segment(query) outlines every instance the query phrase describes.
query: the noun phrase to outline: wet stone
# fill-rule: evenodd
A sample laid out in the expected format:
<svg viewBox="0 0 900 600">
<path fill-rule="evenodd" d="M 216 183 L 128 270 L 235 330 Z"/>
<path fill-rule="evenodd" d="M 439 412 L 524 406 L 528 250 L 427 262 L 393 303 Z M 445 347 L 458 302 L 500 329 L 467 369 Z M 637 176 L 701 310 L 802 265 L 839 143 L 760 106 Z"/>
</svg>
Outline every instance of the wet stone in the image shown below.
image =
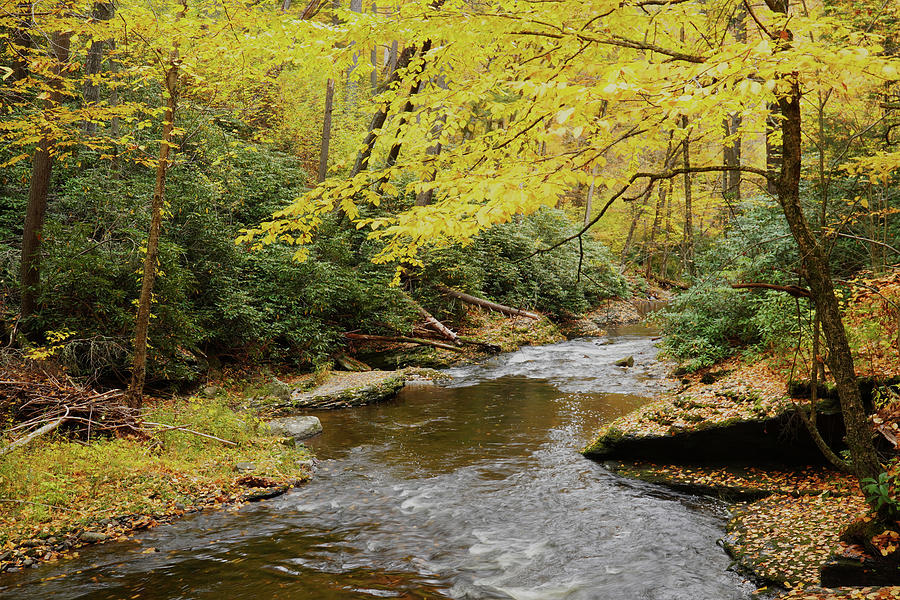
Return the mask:
<svg viewBox="0 0 900 600">
<path fill-rule="evenodd" d="M 87 543 L 96 543 L 104 541 L 109 538 L 106 534 L 99 532 L 90 531 L 86 531 L 80 535 L 80 541 Z"/>
<path fill-rule="evenodd" d="M 292 438 L 295 441 L 304 440 L 317 434 L 322 431 L 322 426 L 320 420 L 314 416 L 299 416 L 295 417 L 286 417 L 272 420 L 267 423 L 272 433 L 280 436 Z"/>
<path fill-rule="evenodd" d="M 624 367 L 634 367 L 634 356 L 629 356 L 615 361 L 614 364 L 615 366 Z"/>
</svg>

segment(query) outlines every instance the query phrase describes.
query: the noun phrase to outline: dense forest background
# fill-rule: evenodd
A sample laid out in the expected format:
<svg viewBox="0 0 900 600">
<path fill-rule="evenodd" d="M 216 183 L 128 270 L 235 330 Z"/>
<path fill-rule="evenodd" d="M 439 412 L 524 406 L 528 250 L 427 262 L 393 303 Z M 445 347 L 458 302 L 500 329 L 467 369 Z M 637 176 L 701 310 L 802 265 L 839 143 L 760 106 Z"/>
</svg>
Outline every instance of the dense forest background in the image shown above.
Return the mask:
<svg viewBox="0 0 900 600">
<path fill-rule="evenodd" d="M 190 380 L 224 361 L 323 365 L 347 343 L 342 333 L 407 334 L 418 317 L 416 301 L 442 319 L 462 319 L 462 310 L 433 286 L 442 284 L 563 319 L 588 311 L 605 298 L 645 293 L 649 283 L 682 291 L 664 317 L 668 352 L 694 370 L 743 348 L 789 347 L 798 333 L 796 300 L 776 289 L 753 294 L 730 286 L 742 282 L 803 286 L 802 260 L 780 209 L 772 178 L 764 182 L 753 169 L 778 170 L 781 150 L 774 99 L 779 75 L 723 55 L 730 44 L 770 53 L 764 34 L 778 22 L 778 7 L 725 1 L 716 15 L 643 2 L 632 7 L 649 18 L 664 9 L 691 26 L 672 25 L 654 42 L 599 44 L 619 83 L 592 66 L 596 53 L 586 62 L 533 61 L 535 72 L 498 77 L 490 60 L 500 49 L 415 20 L 421 10 L 460 15 L 459 7 L 312 3 L 308 5 L 180 4 L 154 8 L 135 3 L 60 3 L 39 14 L 26 2 L 5 13 L 0 23 L 4 44 L 0 165 L 0 261 L 5 345 L 21 353 L 52 354 L 74 374 L 125 381 L 132 366 L 135 319 L 162 163 L 164 200 L 150 322 L 149 374 L 157 382 Z M 799 198 L 840 285 L 861 274 L 879 275 L 896 262 L 898 190 L 894 175 L 898 120 L 896 8 L 890 1 L 817 2 L 796 8 L 797 40 L 806 35 L 822 51 L 796 50 L 817 73 L 803 93 L 803 173 Z M 637 135 L 627 107 L 630 81 L 627 63 L 638 57 L 666 77 L 682 76 L 672 62 L 693 63 L 692 52 L 717 67 L 716 92 L 683 89 L 679 109 L 647 118 L 654 132 Z M 611 139 L 592 160 L 565 162 L 565 177 L 531 187 L 506 165 L 486 175 L 460 158 L 479 144 L 520 154 L 518 167 L 595 148 Z M 315 213 L 317 231 L 256 230 L 286 243 L 251 248 L 246 231 L 334 191 L 333 208 L 349 191 L 354 201 L 331 214 Z M 494 179 L 535 195 L 519 202 L 497 191 L 503 209 L 478 215 L 465 206 L 485 188 L 438 185 L 441 173 L 428 165 L 443 158 L 474 181 Z M 623 195 L 614 193 L 630 173 L 654 169 L 667 174 Z M 799 326 L 812 327 L 811 309 L 804 299 Z M 560 109 L 577 92 L 586 106 Z M 295 261 L 296 242 L 305 242 L 306 262 Z M 546 102 L 555 106 L 549 116 L 530 119 Z M 172 124 L 168 133 L 166 105 L 177 97 Z M 499 59 L 500 69 L 523 60 L 515 56 Z M 465 48 L 448 59 L 437 48 Z M 45 211 L 36 222 L 24 218 L 38 207 Z M 378 221 L 394 236 L 378 239 Z M 403 227 L 421 227 L 425 243 Z M 160 161 L 157 149 L 169 146 L 172 154 Z M 464 232 L 449 232 L 455 219 Z"/>
</svg>

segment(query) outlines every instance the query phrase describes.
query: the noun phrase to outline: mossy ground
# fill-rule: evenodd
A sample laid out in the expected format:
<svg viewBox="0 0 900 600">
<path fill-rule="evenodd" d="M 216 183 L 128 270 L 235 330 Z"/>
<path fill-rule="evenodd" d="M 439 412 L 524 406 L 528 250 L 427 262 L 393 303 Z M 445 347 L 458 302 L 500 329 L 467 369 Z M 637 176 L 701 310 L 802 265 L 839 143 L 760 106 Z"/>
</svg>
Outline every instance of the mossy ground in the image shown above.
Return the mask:
<svg viewBox="0 0 900 600">
<path fill-rule="evenodd" d="M 237 443 L 236 447 L 180 430 L 163 431 L 149 440 L 129 438 L 91 440 L 89 444 L 52 437 L 38 440 L 0 459 L 0 571 L 43 560 L 57 560 L 84 543 L 81 536 L 88 531 L 102 534 L 105 539 L 117 539 L 135 530 L 169 520 L 195 509 L 239 504 L 266 489 L 284 489 L 309 478 L 309 453 L 303 446 L 293 447 L 266 433 L 252 414 L 235 412 L 222 398 L 191 398 L 166 401 L 151 401 L 145 420 L 182 426 Z M 253 470 L 242 474 L 236 470 L 237 463 L 253 463 Z"/>
<path fill-rule="evenodd" d="M 733 423 L 737 421 L 769 418 L 794 410 L 797 405 L 809 401 L 788 398 L 785 393 L 787 383 L 764 363 L 741 364 L 736 358 L 716 367 L 715 372 L 720 374 L 713 383 L 702 383 L 703 373 L 683 379 L 680 387 L 630 413 L 603 426 L 593 441 L 583 450 L 588 453 L 601 449 L 625 435 L 638 437 L 661 436 Z"/>
</svg>

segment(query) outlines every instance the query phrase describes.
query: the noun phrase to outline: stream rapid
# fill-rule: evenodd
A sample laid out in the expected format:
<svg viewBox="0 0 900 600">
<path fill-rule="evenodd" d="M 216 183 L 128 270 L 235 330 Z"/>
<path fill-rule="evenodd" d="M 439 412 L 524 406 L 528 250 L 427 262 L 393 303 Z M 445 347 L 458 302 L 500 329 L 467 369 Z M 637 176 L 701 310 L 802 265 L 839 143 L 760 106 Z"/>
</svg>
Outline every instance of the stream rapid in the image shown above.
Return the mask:
<svg viewBox="0 0 900 600">
<path fill-rule="evenodd" d="M 320 461 L 312 481 L 280 497 L 233 511 L 200 513 L 141 534 L 137 540 L 82 549 L 81 557 L 0 579 L 0 597 L 22 599 L 319 599 L 428 598 L 547 600 L 735 600 L 748 598 L 754 587 L 728 569 L 730 560 L 716 544 L 727 516 L 721 504 L 619 477 L 577 452 L 601 425 L 643 404 L 665 384 L 650 330 L 635 327 L 612 331 L 607 337 L 581 339 L 504 354 L 477 365 L 448 370 L 451 380 L 443 385 L 409 384 L 394 401 L 361 408 L 317 413 L 325 432 L 307 442 Z M 633 354 L 634 368 L 615 367 L 613 361 Z"/>
</svg>

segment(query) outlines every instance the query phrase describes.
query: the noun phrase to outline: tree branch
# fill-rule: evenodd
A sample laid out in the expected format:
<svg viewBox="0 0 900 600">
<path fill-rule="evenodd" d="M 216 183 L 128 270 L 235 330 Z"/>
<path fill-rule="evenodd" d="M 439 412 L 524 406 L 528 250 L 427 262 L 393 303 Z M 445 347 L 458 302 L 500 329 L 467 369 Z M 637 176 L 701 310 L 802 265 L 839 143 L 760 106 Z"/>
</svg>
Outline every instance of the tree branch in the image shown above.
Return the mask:
<svg viewBox="0 0 900 600">
<path fill-rule="evenodd" d="M 784 292 L 796 298 L 809 298 L 811 295 L 810 290 L 798 286 L 790 285 L 781 285 L 753 282 L 749 283 L 743 283 L 731 284 L 731 287 L 735 289 L 766 289 Z"/>
</svg>

